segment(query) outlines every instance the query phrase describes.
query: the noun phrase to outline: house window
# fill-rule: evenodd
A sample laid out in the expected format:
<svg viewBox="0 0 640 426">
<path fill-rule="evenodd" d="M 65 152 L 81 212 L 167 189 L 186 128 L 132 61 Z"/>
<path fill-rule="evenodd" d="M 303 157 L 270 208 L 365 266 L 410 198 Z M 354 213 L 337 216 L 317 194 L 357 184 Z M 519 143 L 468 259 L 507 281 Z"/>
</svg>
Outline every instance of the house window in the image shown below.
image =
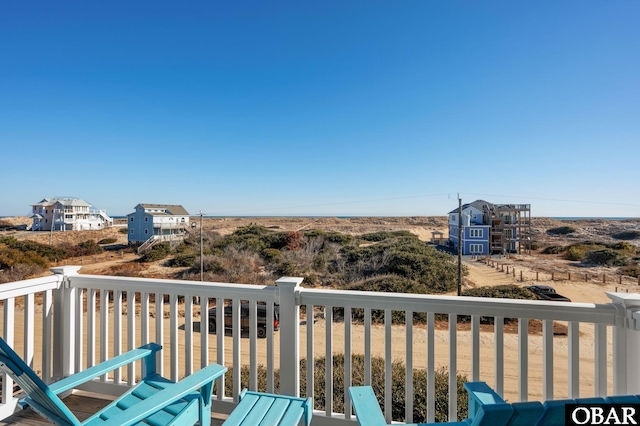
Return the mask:
<svg viewBox="0 0 640 426">
<path fill-rule="evenodd" d="M 510 239 L 513 237 L 513 234 L 511 229 L 506 229 L 505 232 L 505 238 Z"/>
<path fill-rule="evenodd" d="M 145 217 L 145 222 L 148 222 L 148 217 Z"/>
<path fill-rule="evenodd" d="M 456 222 L 457 220 L 457 216 L 458 215 L 455 214 L 451 215 L 451 220 L 452 222 Z"/>
<path fill-rule="evenodd" d="M 148 229 L 145 229 L 144 232 L 145 235 L 149 234 L 148 233 Z"/>
<path fill-rule="evenodd" d="M 134 230 L 132 227 L 130 230 L 131 235 L 132 234 L 134 234 Z"/>
<path fill-rule="evenodd" d="M 132 216 L 130 219 L 130 222 L 133 222 L 134 220 L 134 219 Z"/>
<path fill-rule="evenodd" d="M 483 248 L 481 244 L 470 244 L 469 248 L 470 252 L 470 253 L 475 254 L 481 253 L 483 252 Z"/>
<path fill-rule="evenodd" d="M 470 229 L 470 237 L 473 238 L 482 238 L 483 236 L 483 230 L 481 229 Z"/>
</svg>

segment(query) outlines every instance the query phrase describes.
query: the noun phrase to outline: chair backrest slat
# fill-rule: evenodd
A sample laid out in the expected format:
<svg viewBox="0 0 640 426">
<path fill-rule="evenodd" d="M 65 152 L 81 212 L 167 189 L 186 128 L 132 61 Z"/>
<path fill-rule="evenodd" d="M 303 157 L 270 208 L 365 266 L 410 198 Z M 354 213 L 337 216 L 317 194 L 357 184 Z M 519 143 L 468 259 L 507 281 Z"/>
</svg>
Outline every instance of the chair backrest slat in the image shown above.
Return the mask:
<svg viewBox="0 0 640 426">
<path fill-rule="evenodd" d="M 53 421 L 60 421 L 60 419 L 71 425 L 80 425 L 79 421 L 57 395 L 53 393 L 40 377 L 26 364 L 6 342 L 4 339 L 0 338 L 0 369 L 7 373 L 38 406 L 34 408 L 44 416 Z"/>
</svg>

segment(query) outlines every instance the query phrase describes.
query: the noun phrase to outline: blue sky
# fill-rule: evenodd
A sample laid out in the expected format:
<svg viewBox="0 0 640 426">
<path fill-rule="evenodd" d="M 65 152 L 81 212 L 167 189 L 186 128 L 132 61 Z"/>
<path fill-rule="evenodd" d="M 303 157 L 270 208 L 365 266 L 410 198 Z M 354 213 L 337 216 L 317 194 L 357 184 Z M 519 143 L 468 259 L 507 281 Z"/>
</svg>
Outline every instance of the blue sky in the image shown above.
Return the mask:
<svg viewBox="0 0 640 426">
<path fill-rule="evenodd" d="M 457 193 L 466 202 L 483 199 L 497 203 L 531 203 L 533 216 L 640 216 L 640 2 L 636 0 L 592 1 L 340 1 L 203 2 L 149 1 L 6 1 L 0 4 L 0 216 L 29 214 L 30 205 L 46 197 L 71 196 L 82 198 L 113 215 L 126 215 L 139 203 L 183 204 L 192 214 L 227 215 L 442 215 L 457 207 Z"/>
</svg>

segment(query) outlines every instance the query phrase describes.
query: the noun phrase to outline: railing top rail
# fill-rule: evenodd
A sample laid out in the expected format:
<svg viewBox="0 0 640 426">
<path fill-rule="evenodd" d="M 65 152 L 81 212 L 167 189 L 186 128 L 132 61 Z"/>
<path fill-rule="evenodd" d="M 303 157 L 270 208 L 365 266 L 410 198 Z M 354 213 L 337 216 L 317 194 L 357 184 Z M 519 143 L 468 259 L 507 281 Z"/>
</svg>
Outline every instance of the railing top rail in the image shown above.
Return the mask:
<svg viewBox="0 0 640 426">
<path fill-rule="evenodd" d="M 0 300 L 32 294 L 58 288 L 63 279 L 62 276 L 56 275 L 51 275 L 49 276 L 12 282 L 0 285 Z"/>
<path fill-rule="evenodd" d="M 300 288 L 299 305 L 311 305 L 358 308 L 387 309 L 402 311 L 427 312 L 464 315 L 477 315 L 493 317 L 543 319 L 585 322 L 612 325 L 616 324 L 617 309 L 611 304 L 600 304 L 569 302 L 556 302 L 457 296 L 386 293 L 363 291 L 312 289 Z"/>
<path fill-rule="evenodd" d="M 78 275 L 68 276 L 71 288 L 84 288 L 155 293 L 184 296 L 217 297 L 254 301 L 277 302 L 277 287 L 264 285 L 222 283 L 144 278 L 90 275 Z"/>
</svg>

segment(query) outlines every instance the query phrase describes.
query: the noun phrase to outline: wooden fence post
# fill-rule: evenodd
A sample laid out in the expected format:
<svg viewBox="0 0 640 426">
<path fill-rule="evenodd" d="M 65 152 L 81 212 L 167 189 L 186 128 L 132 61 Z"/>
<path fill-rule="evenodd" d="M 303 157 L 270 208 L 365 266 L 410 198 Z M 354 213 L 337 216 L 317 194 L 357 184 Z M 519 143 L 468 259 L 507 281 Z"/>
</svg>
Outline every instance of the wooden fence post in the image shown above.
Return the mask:
<svg viewBox="0 0 640 426">
<path fill-rule="evenodd" d="M 603 283 L 606 283 L 606 274 L 603 273 Z"/>
<path fill-rule="evenodd" d="M 571 281 L 571 272 L 569 272 L 568 275 L 568 281 Z"/>
<path fill-rule="evenodd" d="M 536 271 L 536 281 L 539 281 L 539 273 L 540 272 Z"/>
<path fill-rule="evenodd" d="M 521 282 L 525 281 L 523 279 L 523 271 L 521 271 L 520 274 L 520 280 Z"/>
<path fill-rule="evenodd" d="M 551 275 L 551 281 L 554 281 L 554 272 L 552 272 Z"/>
</svg>

